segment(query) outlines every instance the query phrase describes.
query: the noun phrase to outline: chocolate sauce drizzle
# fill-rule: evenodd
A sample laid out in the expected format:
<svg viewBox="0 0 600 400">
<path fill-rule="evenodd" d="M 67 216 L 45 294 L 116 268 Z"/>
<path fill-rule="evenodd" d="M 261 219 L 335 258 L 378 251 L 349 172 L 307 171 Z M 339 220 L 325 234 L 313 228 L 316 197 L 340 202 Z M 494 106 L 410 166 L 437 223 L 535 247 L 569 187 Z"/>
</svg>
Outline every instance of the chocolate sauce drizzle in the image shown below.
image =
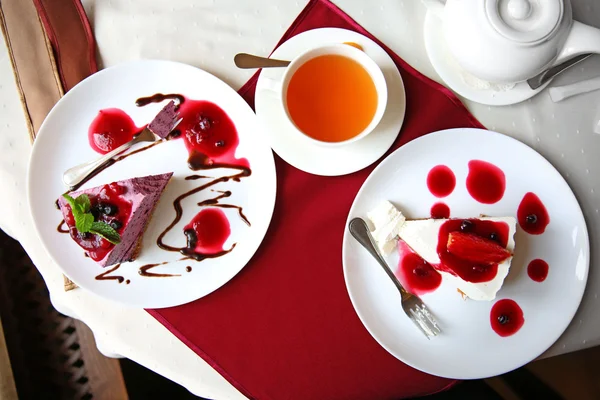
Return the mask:
<svg viewBox="0 0 600 400">
<path fill-rule="evenodd" d="M 163 242 L 165 236 L 182 219 L 183 210 L 181 203 L 184 199 L 201 191 L 222 182 L 226 182 L 230 180 L 239 182 L 241 178 L 247 177 L 251 175 L 251 169 L 247 167 L 237 165 L 212 163 L 205 155 L 197 152 L 192 152 L 188 160 L 188 165 L 193 171 L 221 168 L 226 168 L 238 170 L 239 172 L 235 174 L 212 179 L 211 181 L 192 189 L 176 198 L 173 202 L 173 206 L 176 214 L 172 221 L 159 236 L 156 243 L 162 249 L 167 251 L 178 252 L 189 258 L 199 261 L 209 258 L 216 258 L 229 253 L 236 247 L 234 243 L 230 249 L 212 254 L 199 253 L 195 251 L 195 243 L 188 238 L 186 246 L 182 248 L 168 245 Z M 199 203 L 199 205 L 207 205 L 212 201 L 218 202 L 218 199 L 229 196 L 231 193 L 224 192 L 215 199 L 204 200 L 210 202 L 205 204 Z M 238 210 L 243 220 L 249 224 L 240 207 Z M 221 206 L 230 206 L 225 208 L 237 208 L 238 206 L 218 204 Z"/>
<path fill-rule="evenodd" d="M 69 193 L 70 191 L 74 191 L 78 189 L 85 183 L 98 174 L 114 164 L 115 164 L 116 160 L 117 159 L 109 159 L 103 164 L 90 174 L 84 179 L 76 185 L 68 189 L 70 190 L 65 193 Z"/>
<path fill-rule="evenodd" d="M 130 156 L 141 152 L 149 149 L 159 144 L 165 142 L 162 140 L 158 140 L 148 145 L 127 153 L 108 160 L 96 170 L 79 183 L 71 188 L 70 187 L 70 191 L 74 191 L 78 189 L 85 183 L 95 176 L 109 167 L 113 165 L 117 162 L 122 160 Z"/>
<path fill-rule="evenodd" d="M 160 266 L 169 263 L 167 262 L 161 262 L 163 263 L 147 264 L 139 268 L 138 272 L 140 276 L 149 277 L 171 277 L 182 276 L 179 274 L 173 274 L 157 273 L 149 272 L 149 270 L 158 266 Z"/>
<path fill-rule="evenodd" d="M 197 203 L 197 205 L 202 207 L 207 206 L 217 207 L 222 208 L 226 208 L 237 209 L 240 217 L 248 226 L 252 226 L 250 222 L 243 212 L 243 208 L 240 206 L 229 204 L 222 204 L 218 201 L 223 198 L 230 197 L 232 193 L 231 191 L 212 191 L 217 192 L 221 194 L 214 198 L 205 200 L 201 202 Z"/>
<path fill-rule="evenodd" d="M 186 180 L 196 180 L 206 178 L 210 178 L 212 177 L 202 175 L 198 175 L 194 174 L 195 175 L 191 175 L 184 178 Z"/>
<path fill-rule="evenodd" d="M 179 251 L 182 254 L 186 256 L 184 259 L 187 260 L 193 259 L 199 262 L 207 259 L 211 259 L 220 257 L 225 255 L 231 252 L 235 248 L 237 243 L 234 243 L 230 249 L 221 251 L 216 253 L 209 254 L 196 252 L 193 247 L 188 247 L 188 246 L 179 249 L 173 248 L 175 251 Z"/>
<path fill-rule="evenodd" d="M 227 250 L 212 254 L 199 253 L 195 251 L 196 242 L 188 236 L 186 247 L 180 248 L 168 245 L 163 242 L 164 237 L 181 220 L 183 212 L 181 203 L 184 199 L 201 191 L 222 182 L 234 181 L 239 182 L 242 178 L 250 176 L 252 172 L 249 167 L 223 163 L 215 163 L 206 155 L 196 151 L 192 151 L 188 159 L 188 167 L 193 171 L 216 169 L 222 168 L 238 170 L 239 172 L 231 175 L 215 178 L 203 175 L 196 174 L 185 177 L 185 180 L 212 179 L 208 182 L 192 189 L 176 198 L 173 203 L 176 215 L 172 221 L 158 237 L 156 243 L 163 250 L 181 253 L 185 257 L 180 260 L 192 259 L 199 261 L 209 258 L 216 258 L 229 253 L 236 247 L 235 243 Z M 151 96 L 138 98 L 135 103 L 139 108 L 152 103 L 157 103 L 167 100 L 175 100 L 177 109 L 186 100 L 182 94 L 167 94 L 157 93 Z M 231 196 L 231 191 L 215 191 L 220 193 L 217 197 L 199 202 L 198 206 L 207 206 L 237 209 L 240 216 L 245 223 L 250 226 L 250 222 L 243 212 L 242 207 L 230 204 L 219 204 L 220 199 Z M 107 161 L 91 175 L 71 190 L 76 190 L 94 176 L 115 163 L 163 142 L 157 141 L 149 145 Z M 138 271 L 139 275 L 147 277 L 164 277 L 181 276 L 178 274 L 161 274 L 148 271 L 153 268 L 168 262 L 149 264 L 140 267 Z M 120 266 L 118 263 L 115 267 L 95 277 L 96 280 L 116 280 L 121 284 L 124 280 L 123 276 L 107 276 L 112 272 L 116 271 Z M 182 134 L 178 129 L 170 133 L 169 138 L 174 138 Z M 64 219 L 56 229 L 63 234 L 70 231 L 62 229 Z M 192 272 L 192 267 L 187 265 L 186 272 Z M 125 283 L 130 284 L 129 278 Z"/>
<path fill-rule="evenodd" d="M 157 103 L 161 102 L 165 100 L 174 100 L 176 103 L 176 107 L 178 107 L 185 102 L 185 97 L 180 94 L 167 94 L 157 93 L 153 95 L 145 97 L 138 98 L 135 103 L 137 107 L 142 107 L 152 103 Z"/>
<path fill-rule="evenodd" d="M 114 275 L 112 276 L 107 275 L 117 270 L 121 265 L 122 264 L 116 264 L 114 267 L 100 274 L 95 277 L 96 280 L 117 280 L 119 284 L 124 282 L 123 281 L 125 280 L 123 276 Z"/>
<path fill-rule="evenodd" d="M 148 145 L 122 155 L 115 157 L 115 162 L 121 161 L 122 160 L 130 156 L 141 152 L 149 149 L 159 144 L 165 142 L 162 140 L 158 140 Z"/>
<path fill-rule="evenodd" d="M 122 160 L 132 155 L 137 154 L 141 152 L 149 149 L 155 146 L 164 142 L 163 140 L 158 140 L 148 145 L 121 155 L 117 156 L 112 159 L 110 159 L 97 170 L 92 174 L 88 176 L 85 180 L 80 183 L 75 187 L 71 190 L 76 190 L 84 183 L 105 169 L 111 166 L 117 162 Z"/>
<path fill-rule="evenodd" d="M 181 130 L 177 129 L 175 129 L 171 131 L 167 137 L 167 140 L 178 138 L 181 134 Z"/>
<path fill-rule="evenodd" d="M 63 218 L 59 224 L 56 229 L 59 233 L 69 233 L 69 229 L 67 225 L 66 224 L 65 220 Z"/>
</svg>

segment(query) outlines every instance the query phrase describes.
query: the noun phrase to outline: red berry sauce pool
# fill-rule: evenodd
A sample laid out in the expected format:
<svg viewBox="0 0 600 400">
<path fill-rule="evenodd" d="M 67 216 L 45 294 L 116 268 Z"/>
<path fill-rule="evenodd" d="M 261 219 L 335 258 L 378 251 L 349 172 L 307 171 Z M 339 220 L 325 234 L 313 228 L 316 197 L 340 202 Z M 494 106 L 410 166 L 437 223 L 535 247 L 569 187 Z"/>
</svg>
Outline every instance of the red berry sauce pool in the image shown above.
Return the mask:
<svg viewBox="0 0 600 400">
<path fill-rule="evenodd" d="M 454 174 L 450 168 L 444 165 L 438 165 L 431 169 L 427 176 L 427 184 L 428 188 L 433 195 L 439 198 L 445 197 L 452 193 L 456 184 L 456 179 Z"/>
<path fill-rule="evenodd" d="M 475 219 L 452 219 L 445 222 L 440 228 L 438 239 L 437 252 L 440 258 L 441 262 L 437 268 L 448 272 L 458 276 L 466 281 L 476 283 L 491 281 L 497 274 L 498 264 L 475 264 L 471 261 L 467 261 L 457 257 L 450 253 L 447 248 L 448 237 L 451 232 L 461 232 L 473 234 L 481 237 L 493 240 L 506 249 L 509 237 L 509 227 L 507 223 Z"/>
<path fill-rule="evenodd" d="M 506 337 L 514 334 L 523 326 L 524 322 L 523 311 L 515 301 L 508 299 L 503 299 L 496 302 L 492 308 L 490 314 L 490 323 L 492 328 L 499 336 Z"/>
<path fill-rule="evenodd" d="M 105 154 L 115 149 L 123 144 L 132 140 L 133 136 L 143 129 L 136 126 L 130 116 L 122 110 L 117 108 L 108 108 L 99 111 L 98 114 L 92 122 L 88 131 L 88 138 L 91 148 L 100 154 Z"/>
<path fill-rule="evenodd" d="M 504 194 L 506 186 L 506 181 L 505 176 L 502 170 L 493 164 L 479 160 L 471 160 L 468 164 L 469 172 L 466 181 L 466 186 L 469 193 L 474 199 L 481 203 L 488 204 L 493 204 L 501 200 Z"/>
<path fill-rule="evenodd" d="M 152 96 L 136 99 L 136 105 L 143 106 L 153 103 L 157 103 L 169 99 L 175 100 L 177 104 L 177 110 L 182 120 L 170 137 L 182 136 L 189 154 L 188 166 L 193 170 L 198 170 L 232 166 L 243 168 L 249 168 L 248 160 L 235 158 L 235 152 L 239 143 L 237 130 L 233 122 L 222 108 L 212 102 L 204 100 L 193 100 L 179 94 L 164 94 L 158 93 Z"/>
<path fill-rule="evenodd" d="M 442 279 L 441 275 L 428 263 L 413 251 L 403 240 L 398 240 L 398 248 L 400 259 L 396 275 L 405 288 L 410 292 L 416 295 L 421 295 L 432 291 L 438 288 Z"/>
<path fill-rule="evenodd" d="M 538 235 L 543 233 L 550 222 L 550 219 L 547 210 L 537 195 L 529 191 L 522 200 L 518 208 L 517 215 L 519 224 L 524 231 L 533 235 Z"/>
<path fill-rule="evenodd" d="M 237 131 L 233 122 L 225 112 L 217 105 L 211 102 L 186 99 L 179 109 L 180 116 L 184 119 L 178 128 L 181 132 L 190 156 L 190 168 L 195 170 L 207 166 L 218 164 L 238 165 L 248 167 L 248 161 L 244 159 L 236 159 L 235 154 L 239 141 Z M 193 154 L 201 154 L 205 157 L 194 158 Z M 201 163 L 194 166 L 194 160 Z"/>
<path fill-rule="evenodd" d="M 450 216 L 450 209 L 445 203 L 439 202 L 433 205 L 430 212 L 431 216 L 431 218 L 438 219 L 449 218 Z"/>
<path fill-rule="evenodd" d="M 176 100 L 179 116 L 183 119 L 169 138 L 183 137 L 189 156 L 188 164 L 192 170 L 209 169 L 230 166 L 249 168 L 249 162 L 245 159 L 235 159 L 235 152 L 239 143 L 239 139 L 236 127 L 224 110 L 210 101 L 189 99 L 182 95 L 176 94 L 168 94 L 164 95 L 159 93 L 152 96 L 136 99 L 136 105 L 143 106 L 153 103 L 157 103 L 170 99 Z M 89 142 L 92 148 L 99 153 L 104 154 L 131 140 L 138 133 L 143 129 L 136 126 L 130 116 L 121 109 L 113 108 L 100 110 L 90 126 L 88 133 Z"/>
<path fill-rule="evenodd" d="M 547 277 L 549 269 L 549 265 L 544 260 L 540 259 L 534 259 L 528 264 L 527 271 L 529 277 L 533 280 L 537 282 L 543 282 Z"/>
<path fill-rule="evenodd" d="M 223 252 L 223 245 L 230 235 L 231 231 L 229 222 L 225 214 L 221 209 L 215 208 L 204 208 L 192 220 L 192 221 L 184 227 L 184 233 L 187 239 L 187 249 L 192 253 L 209 255 Z"/>
</svg>

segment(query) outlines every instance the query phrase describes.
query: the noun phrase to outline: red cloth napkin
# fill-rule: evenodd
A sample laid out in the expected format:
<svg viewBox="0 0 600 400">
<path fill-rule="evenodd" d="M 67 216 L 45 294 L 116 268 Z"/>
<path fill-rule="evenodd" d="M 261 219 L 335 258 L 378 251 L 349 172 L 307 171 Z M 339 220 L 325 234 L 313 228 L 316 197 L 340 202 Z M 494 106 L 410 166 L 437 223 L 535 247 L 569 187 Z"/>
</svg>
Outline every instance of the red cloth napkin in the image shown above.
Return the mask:
<svg viewBox="0 0 600 400">
<path fill-rule="evenodd" d="M 167 309 L 147 310 L 186 344 L 209 363 L 247 397 L 262 399 L 395 399 L 429 394 L 446 388 L 454 382 L 425 374 L 402 363 L 388 353 L 371 337 L 358 318 L 349 299 L 343 277 L 341 250 L 346 218 L 355 195 L 375 165 L 350 175 L 339 177 L 319 177 L 299 171 L 276 156 L 277 180 L 277 200 L 272 221 L 264 241 L 251 261 L 233 280 L 212 294 L 189 304 Z M 407 113 L 402 130 L 392 149 L 429 132 L 456 127 L 483 127 L 450 91 L 423 76 L 386 48 L 400 70 L 405 84 L 407 97 Z M 377 40 L 349 17 L 327 0 L 312 0 L 285 34 L 280 43 L 301 32 L 322 27 L 337 27 L 352 30 Z M 239 92 L 253 106 L 257 73 Z"/>
<path fill-rule="evenodd" d="M 54 0 L 33 0 L 39 16 L 44 26 L 46 34 L 52 45 L 60 78 L 65 92 L 69 90 L 92 73 L 97 72 L 96 48 L 93 34 L 86 14 L 80 0 L 67 0 L 58 2 Z"/>
</svg>

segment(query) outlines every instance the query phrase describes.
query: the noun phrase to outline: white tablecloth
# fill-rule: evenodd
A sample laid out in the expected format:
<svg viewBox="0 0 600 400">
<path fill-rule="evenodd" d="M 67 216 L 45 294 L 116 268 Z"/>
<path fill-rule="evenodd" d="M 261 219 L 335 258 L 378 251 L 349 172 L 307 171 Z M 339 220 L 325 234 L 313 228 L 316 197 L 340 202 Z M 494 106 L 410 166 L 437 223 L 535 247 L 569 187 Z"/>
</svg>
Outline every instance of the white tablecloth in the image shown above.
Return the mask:
<svg viewBox="0 0 600 400">
<path fill-rule="evenodd" d="M 195 394 L 211 398 L 237 398 L 244 397 L 201 359 L 143 310 L 128 308 L 106 301 L 82 289 L 64 293 L 61 272 L 44 251 L 36 236 L 26 202 L 26 171 L 31 147 L 6 49 L 3 40 L 0 49 L 0 146 L 3 154 L 0 164 L 0 227 L 20 241 L 42 274 L 50 290 L 53 304 L 60 312 L 82 320 L 93 330 L 99 349 L 108 356 L 125 356 L 186 387 Z M 98 44 L 101 66 L 108 67 L 130 59 L 155 58 L 176 60 L 200 67 L 219 77 L 238 89 L 254 72 L 235 69 L 233 55 L 241 51 L 267 56 L 307 1 L 273 0 L 195 0 L 83 0 Z M 489 128 L 514 137 L 533 147 L 551 161 L 569 182 L 583 207 L 592 241 L 592 261 L 587 290 L 581 307 L 567 331 L 544 356 L 551 356 L 600 344 L 600 319 L 598 315 L 600 280 L 598 251 L 600 243 L 600 136 L 592 131 L 600 116 L 600 92 L 588 94 L 554 105 L 545 91 L 531 100 L 514 106 L 491 107 L 465 102 L 476 117 Z M 418 70 L 435 80 L 439 80 L 425 53 L 422 30 L 425 8 L 418 0 L 336 0 L 336 4 Z M 589 76 L 600 75 L 600 56 L 586 61 L 557 80 L 557 85 Z M 573 0 L 577 18 L 600 27 L 600 4 L 591 0 Z"/>
</svg>

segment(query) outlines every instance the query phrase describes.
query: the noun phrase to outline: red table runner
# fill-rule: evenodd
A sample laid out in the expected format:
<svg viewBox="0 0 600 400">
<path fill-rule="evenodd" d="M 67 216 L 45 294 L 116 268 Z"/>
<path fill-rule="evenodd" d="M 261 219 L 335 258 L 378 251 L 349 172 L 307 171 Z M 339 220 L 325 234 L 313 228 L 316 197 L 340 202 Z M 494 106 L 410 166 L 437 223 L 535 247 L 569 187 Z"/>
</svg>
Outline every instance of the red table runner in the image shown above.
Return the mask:
<svg viewBox="0 0 600 400">
<path fill-rule="evenodd" d="M 341 253 L 346 218 L 355 195 L 375 165 L 353 174 L 340 177 L 319 177 L 302 172 L 275 156 L 277 172 L 277 200 L 271 225 L 262 244 L 248 265 L 232 280 L 214 293 L 189 304 L 166 309 L 148 311 L 194 351 L 209 363 L 246 396 L 261 399 L 392 399 L 423 395 L 442 390 L 454 382 L 419 372 L 397 360 L 376 343 L 358 319 L 348 296 L 343 276 Z M 450 91 L 422 75 L 379 42 L 392 56 L 402 75 L 406 89 L 407 111 L 402 130 L 390 152 L 409 141 L 430 132 L 457 127 L 483 127 Z M 327 0 L 311 0 L 282 38 L 280 43 L 301 32 L 322 27 L 335 27 L 353 30 L 378 41 L 354 21 Z M 254 94 L 258 73 L 238 92 L 254 107 Z"/>
<path fill-rule="evenodd" d="M 249 264 L 232 280 L 213 294 L 189 304 L 167 309 L 148 311 L 248 397 L 264 399 L 394 399 L 424 395 L 444 389 L 454 382 L 419 372 L 397 360 L 376 343 L 360 322 L 352 306 L 344 283 L 341 259 L 342 238 L 347 214 L 356 193 L 375 165 L 353 174 L 341 177 L 318 177 L 299 171 L 276 156 L 278 194 L 273 219 L 263 243 Z M 423 76 L 386 48 L 401 72 L 407 92 L 407 112 L 402 130 L 390 152 L 405 143 L 429 132 L 456 127 L 482 127 L 450 91 Z M 96 69 L 93 38 L 79 0 L 61 2 L 34 0 L 54 51 L 56 65 L 63 88 L 67 90 Z M 355 31 L 377 40 L 327 0 L 311 0 L 283 37 L 280 43 L 303 31 L 323 27 L 338 27 Z M 250 105 L 254 105 L 255 76 L 239 91 Z M 61 23 L 57 15 L 68 15 L 68 21 Z"/>
</svg>

